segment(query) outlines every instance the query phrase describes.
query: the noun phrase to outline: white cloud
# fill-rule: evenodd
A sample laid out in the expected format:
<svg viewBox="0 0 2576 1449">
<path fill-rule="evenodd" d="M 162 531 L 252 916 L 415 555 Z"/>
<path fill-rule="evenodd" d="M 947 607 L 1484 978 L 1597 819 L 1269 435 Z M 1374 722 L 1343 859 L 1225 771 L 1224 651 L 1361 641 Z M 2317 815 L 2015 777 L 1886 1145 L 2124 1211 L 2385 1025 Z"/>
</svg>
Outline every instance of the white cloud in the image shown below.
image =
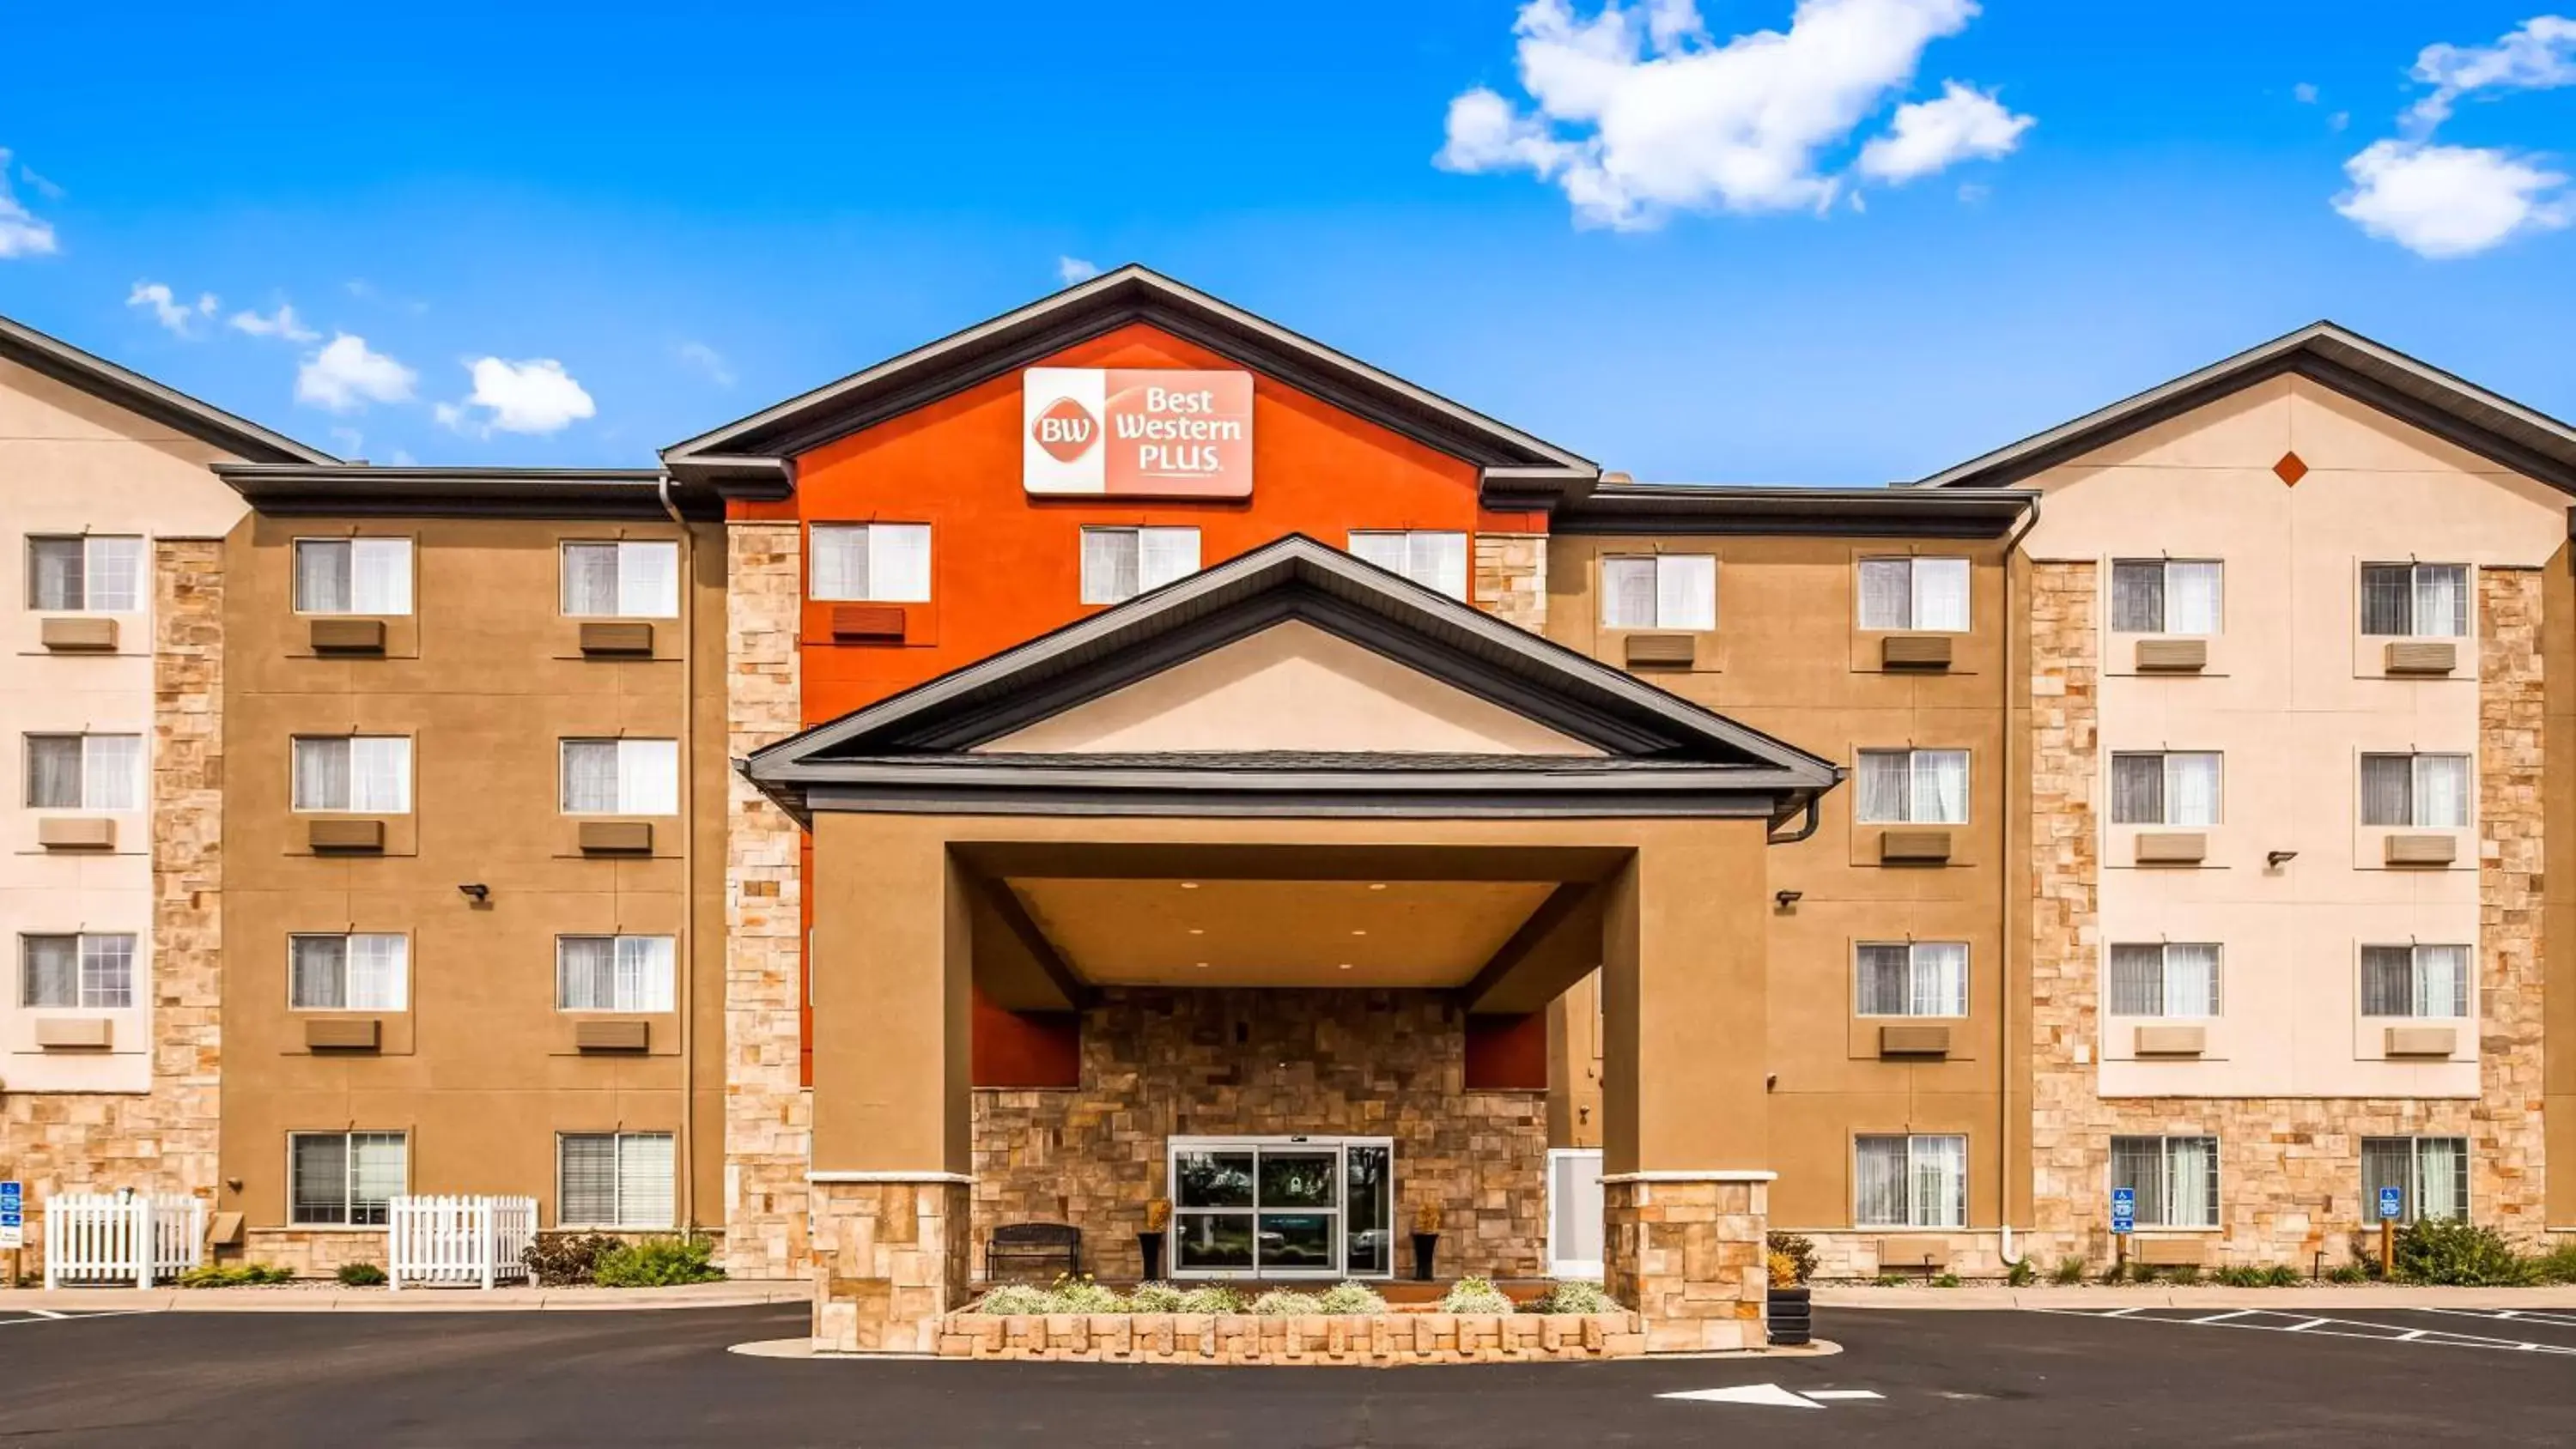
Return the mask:
<svg viewBox="0 0 2576 1449">
<path fill-rule="evenodd" d="M 7 175 L 12 153 L 0 147 L 0 259 L 50 254 L 58 250 L 57 236 L 51 223 L 34 215 L 18 200 L 10 186 Z M 27 173 L 30 184 L 49 195 L 59 195 L 59 190 Z"/>
<path fill-rule="evenodd" d="M 2319 99 L 2321 93 L 2315 84 L 2307 82 L 2301 82 L 2294 85 L 2293 90 L 2294 99 L 2303 104 L 2315 104 Z"/>
<path fill-rule="evenodd" d="M 2488 46 L 2429 45 L 2420 52 L 2412 75 L 2417 81 L 2437 87 L 2406 112 L 2406 121 L 2423 136 L 2448 119 L 2458 98 L 2482 89 L 2546 89 L 2576 84 L 2576 19 L 2547 15 L 2534 17 Z"/>
<path fill-rule="evenodd" d="M 2483 252 L 2521 233 L 2565 227 L 2572 220 L 2564 176 L 2504 151 L 2385 139 L 2375 142 L 2345 163 L 2352 187 L 2333 201 L 2336 210 L 2372 235 L 2389 239 L 2423 256 L 2440 260 Z"/>
<path fill-rule="evenodd" d="M 202 293 L 193 304 L 178 300 L 169 286 L 163 283 L 136 281 L 126 302 L 129 307 L 148 309 L 158 323 L 173 334 L 184 337 L 193 335 L 193 325 L 199 318 L 212 316 L 220 304 L 212 293 Z"/>
<path fill-rule="evenodd" d="M 253 336 L 273 336 L 294 342 L 317 341 L 319 334 L 303 324 L 289 304 L 281 302 L 274 313 L 265 317 L 253 310 L 245 310 L 235 313 L 227 322 L 232 328 Z"/>
<path fill-rule="evenodd" d="M 1936 172 L 1965 159 L 1993 159 L 2014 151 L 2022 134 L 2035 123 L 2033 117 L 2011 113 L 1990 94 L 1950 80 L 1938 99 L 1899 106 L 1888 133 L 1870 140 L 1861 150 L 1857 165 L 1862 173 L 1897 184 Z"/>
<path fill-rule="evenodd" d="M 673 350 L 674 355 L 682 364 L 700 372 L 720 387 L 729 388 L 735 384 L 736 377 L 728 361 L 714 348 L 702 342 L 692 340 L 680 342 Z"/>
<path fill-rule="evenodd" d="M 1989 198 L 1992 193 L 1990 187 L 1979 183 L 1963 183 L 1957 188 L 1956 197 L 1962 204 L 1973 205 L 1980 204 Z"/>
<path fill-rule="evenodd" d="M 307 357 L 299 367 L 296 382 L 296 400 L 337 412 L 353 411 L 371 402 L 390 403 L 406 401 L 413 397 L 418 373 L 389 356 L 370 349 L 361 336 L 337 332 L 332 341 Z"/>
<path fill-rule="evenodd" d="M 2328 124 L 2330 129 L 2338 133 L 2348 128 L 2350 121 L 2350 113 L 2346 111 L 2338 111 L 2329 115 Z"/>
<path fill-rule="evenodd" d="M 1561 187 L 1582 223 L 1651 228 L 1677 209 L 1756 212 L 1826 208 L 1841 189 L 1825 158 L 1911 81 L 1930 41 L 1959 32 L 1979 12 L 1975 0 L 1800 0 L 1787 31 L 1754 31 L 1720 43 L 1711 38 L 1692 0 L 1609 0 L 1589 19 L 1577 15 L 1568 0 L 1526 0 L 1516 18 L 1518 79 L 1531 104 L 1526 111 L 1488 87 L 1472 88 L 1451 100 L 1438 165 L 1461 172 L 1526 170 Z"/>
<path fill-rule="evenodd" d="M 46 200 L 62 200 L 66 193 L 64 188 L 21 162 L 18 166 L 20 178 Z M 0 149 L 0 170 L 5 170 L 7 152 Z"/>
<path fill-rule="evenodd" d="M 1058 257 L 1057 273 L 1061 282 L 1066 285 L 1074 285 L 1100 275 L 1101 269 L 1090 261 L 1068 255 Z"/>
<path fill-rule="evenodd" d="M 474 384 L 472 392 L 460 403 L 439 403 L 433 411 L 438 422 L 453 429 L 487 436 L 494 431 L 528 434 L 549 434 L 596 413 L 592 397 L 553 359 L 507 360 L 489 355 L 466 363 Z"/>
</svg>

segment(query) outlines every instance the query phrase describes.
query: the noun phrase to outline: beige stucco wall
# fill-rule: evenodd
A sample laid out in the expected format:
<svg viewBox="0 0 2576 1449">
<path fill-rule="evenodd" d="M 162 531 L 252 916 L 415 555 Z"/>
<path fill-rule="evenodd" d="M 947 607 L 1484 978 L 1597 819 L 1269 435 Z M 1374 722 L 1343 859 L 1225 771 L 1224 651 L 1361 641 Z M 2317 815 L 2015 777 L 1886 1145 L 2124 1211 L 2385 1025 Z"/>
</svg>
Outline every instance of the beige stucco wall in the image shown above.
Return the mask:
<svg viewBox="0 0 2576 1449">
<path fill-rule="evenodd" d="M 229 455 L 12 363 L 0 362 L 0 978 L 0 1093 L 144 1092 L 152 1083 L 152 942 L 149 789 L 154 721 L 151 539 L 220 537 L 242 513 L 239 497 L 206 468 Z M 47 813 L 26 808 L 25 736 L 29 733 L 130 733 L 144 738 L 140 809 L 116 813 L 113 852 L 47 853 L 36 844 L 38 818 Z M 28 536 L 85 533 L 142 536 L 135 611 L 115 615 L 119 644 L 113 654 L 50 655 L 40 646 L 41 615 L 29 607 Z M 20 935 L 84 931 L 136 935 L 134 1005 L 123 1011 L 45 1011 L 42 1016 L 110 1016 L 114 1045 L 106 1052 L 39 1051 L 35 1043 L 35 1013 L 19 1007 Z"/>
<path fill-rule="evenodd" d="M 2202 674 L 2160 677 L 2135 671 L 2131 635 L 2110 633 L 2107 599 L 2095 622 L 2101 661 L 2099 770 L 2119 751 L 2214 750 L 2224 754 L 2222 811 L 2203 868 L 2137 867 L 2129 828 L 2099 817 L 2099 927 L 2088 947 L 2102 968 L 2114 942 L 2222 942 L 2223 1015 L 2208 1024 L 2208 1051 L 2198 1060 L 2137 1060 L 2132 1020 L 2101 1017 L 2097 1050 L 2104 1096 L 2473 1097 L 2479 1092 L 2477 1002 L 2450 1061 L 2390 1061 L 2358 1010 L 2359 947 L 2370 943 L 2479 944 L 2479 854 L 2473 822 L 2450 869 L 2388 869 L 2378 858 L 2379 835 L 2358 825 L 2358 757 L 2366 751 L 2479 753 L 2480 648 L 2472 637 L 2450 678 L 2389 679 L 2358 629 L 2359 566 L 2366 561 L 2467 563 L 2480 569 L 2538 567 L 2565 541 L 2567 498 L 2308 380 L 2283 376 L 2099 450 L 2034 480 L 2047 496 L 2026 548 L 2037 561 L 2096 563 L 2106 591 L 2112 558 L 2220 559 L 2224 565 L 2223 622 Z M 2308 470 L 2289 486 L 2273 467 L 2293 453 Z M 2266 865 L 2273 851 L 2297 853 L 2280 867 Z"/>
</svg>

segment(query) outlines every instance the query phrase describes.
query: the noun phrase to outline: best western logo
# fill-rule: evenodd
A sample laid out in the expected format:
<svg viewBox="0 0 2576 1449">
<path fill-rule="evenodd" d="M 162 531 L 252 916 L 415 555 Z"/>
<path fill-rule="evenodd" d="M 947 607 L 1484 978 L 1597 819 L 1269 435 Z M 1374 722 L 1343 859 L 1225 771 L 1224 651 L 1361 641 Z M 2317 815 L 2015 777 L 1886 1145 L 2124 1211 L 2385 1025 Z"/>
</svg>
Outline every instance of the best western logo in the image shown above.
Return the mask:
<svg viewBox="0 0 2576 1449">
<path fill-rule="evenodd" d="M 1040 412 L 1034 421 L 1031 435 L 1035 444 L 1060 463 L 1072 463 L 1090 449 L 1099 437 L 1099 424 L 1092 411 L 1072 397 L 1059 397 Z"/>
<path fill-rule="evenodd" d="M 1241 371 L 1056 369 L 1038 368 L 1024 373 L 1024 486 L 1031 494 L 1193 498 L 1243 498 L 1251 493 L 1253 392 L 1250 375 Z"/>
</svg>

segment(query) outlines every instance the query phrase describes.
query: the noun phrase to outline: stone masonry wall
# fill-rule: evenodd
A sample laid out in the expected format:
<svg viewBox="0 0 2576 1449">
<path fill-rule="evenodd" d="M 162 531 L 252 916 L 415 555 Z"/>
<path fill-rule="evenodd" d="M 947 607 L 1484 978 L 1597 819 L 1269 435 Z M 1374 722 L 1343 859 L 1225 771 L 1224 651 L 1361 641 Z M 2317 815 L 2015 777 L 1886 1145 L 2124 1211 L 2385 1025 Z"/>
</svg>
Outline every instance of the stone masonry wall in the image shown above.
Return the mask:
<svg viewBox="0 0 2576 1449">
<path fill-rule="evenodd" d="M 152 553 L 154 718 L 151 766 L 152 958 L 148 983 L 154 1039 L 150 1088 L 145 1094 L 0 1094 L 0 1176 L 25 1181 L 29 1201 L 28 1264 L 31 1272 L 42 1253 L 37 1208 L 56 1193 L 120 1189 L 216 1197 L 218 1174 L 221 960 L 222 621 L 224 578 L 221 540 L 155 540 Z"/>
<path fill-rule="evenodd" d="M 1105 1279 L 1133 1279 L 1143 1271 L 1136 1241 L 1149 1200 L 1166 1197 L 1167 1140 L 1175 1135 L 1340 1135 L 1393 1137 L 1398 1244 L 1408 1242 L 1416 1206 L 1435 1203 L 1441 1216 L 1440 1273 L 1532 1277 L 1544 1273 L 1546 1124 L 1544 1092 L 1464 1090 L 1464 1016 L 1439 993 L 1414 990 L 1109 990 L 1081 1022 L 1081 1087 L 1068 1090 L 979 1089 L 974 1095 L 975 1229 L 976 1244 L 998 1222 L 1067 1222 L 1083 1229 L 1086 1269 Z M 1410 1273 L 1410 1250 L 1399 1245 L 1396 1268 Z"/>
<path fill-rule="evenodd" d="M 2104 1260 L 2111 1252 L 2102 1199 L 2112 1135 L 2210 1132 L 2220 1137 L 2222 1197 L 2217 1260 L 2309 1266 L 2319 1251 L 2339 1262 L 2353 1225 L 2360 1221 L 2358 1161 L 2363 1136 L 2454 1135 L 2470 1139 L 2473 1217 L 2526 1240 L 2542 1229 L 2540 942 L 2542 703 L 2539 573 L 2499 569 L 2480 570 L 2480 739 L 2482 945 L 2479 1000 L 2482 1096 L 2476 1101 L 2399 1099 L 2101 1099 L 2096 1093 L 2097 990 L 2098 568 L 2090 563 L 2034 564 L 2031 648 L 2034 890 L 2032 1149 L 2037 1229 L 2023 1251 L 2044 1264 L 2064 1254 Z"/>
<path fill-rule="evenodd" d="M 1547 540 L 1544 534 L 1479 533 L 1474 537 L 1471 594 L 1475 607 L 1535 633 L 1544 633 L 1547 604 Z"/>
<path fill-rule="evenodd" d="M 736 773 L 730 781 L 726 868 L 725 1073 L 725 1265 L 737 1279 L 803 1276 L 812 1266 L 807 1216 L 811 1094 L 801 1084 L 800 1038 L 802 901 L 799 827 Z M 797 642 L 800 598 L 799 529 L 793 521 L 728 523 L 727 657 L 728 753 L 735 760 L 798 730 L 801 720 Z"/>
</svg>

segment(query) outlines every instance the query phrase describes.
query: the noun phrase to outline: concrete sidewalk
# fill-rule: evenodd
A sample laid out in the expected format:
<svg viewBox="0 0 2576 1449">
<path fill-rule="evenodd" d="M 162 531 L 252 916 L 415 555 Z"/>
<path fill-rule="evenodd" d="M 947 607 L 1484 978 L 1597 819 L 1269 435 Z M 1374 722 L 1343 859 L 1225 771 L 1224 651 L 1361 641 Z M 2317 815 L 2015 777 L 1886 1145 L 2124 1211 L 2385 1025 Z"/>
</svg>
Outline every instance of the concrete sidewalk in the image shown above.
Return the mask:
<svg viewBox="0 0 2576 1449">
<path fill-rule="evenodd" d="M 1925 1286 L 1817 1285 L 1812 1298 L 1817 1306 L 1900 1310 L 2106 1309 L 2128 1307 L 2331 1309 L 2441 1308 L 2533 1311 L 2576 1315 L 2576 1285 L 2516 1288 L 2463 1288 L 2376 1284 L 2303 1286 L 2291 1288 L 2235 1288 L 2213 1285 L 2146 1284 L 2008 1287 L 1987 1284 L 1948 1289 Z"/>
<path fill-rule="evenodd" d="M 37 1309 L 70 1313 L 239 1312 L 339 1313 L 365 1312 L 629 1311 L 728 1307 L 811 1301 L 813 1286 L 806 1280 L 732 1280 L 661 1288 L 501 1288 L 486 1292 L 469 1288 L 355 1289 L 326 1284 L 212 1289 L 77 1288 L 0 1290 L 0 1312 Z"/>
</svg>

